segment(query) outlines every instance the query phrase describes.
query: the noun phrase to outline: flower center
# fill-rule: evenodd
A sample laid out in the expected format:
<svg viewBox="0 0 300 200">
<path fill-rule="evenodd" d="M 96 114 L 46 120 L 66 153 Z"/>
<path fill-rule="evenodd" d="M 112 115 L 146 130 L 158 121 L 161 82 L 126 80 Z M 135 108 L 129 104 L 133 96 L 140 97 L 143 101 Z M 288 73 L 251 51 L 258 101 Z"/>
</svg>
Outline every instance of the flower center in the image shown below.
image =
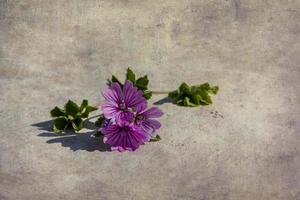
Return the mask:
<svg viewBox="0 0 300 200">
<path fill-rule="evenodd" d="M 142 121 L 146 119 L 146 117 L 142 115 L 137 115 L 135 118 L 135 123 L 139 125 Z"/>
<path fill-rule="evenodd" d="M 145 117 L 143 115 L 139 115 L 135 118 L 140 121 L 141 120 L 145 120 Z"/>
</svg>

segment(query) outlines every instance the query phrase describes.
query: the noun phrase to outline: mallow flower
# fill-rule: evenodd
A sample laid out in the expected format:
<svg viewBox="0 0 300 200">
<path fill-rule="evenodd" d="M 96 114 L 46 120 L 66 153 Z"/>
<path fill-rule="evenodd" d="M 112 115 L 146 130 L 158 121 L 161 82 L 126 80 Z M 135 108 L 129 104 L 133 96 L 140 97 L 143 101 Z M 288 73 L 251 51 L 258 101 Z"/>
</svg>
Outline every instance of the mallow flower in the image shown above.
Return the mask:
<svg viewBox="0 0 300 200">
<path fill-rule="evenodd" d="M 122 123 L 111 124 L 101 129 L 101 131 L 104 135 L 103 142 L 110 145 L 112 151 L 121 151 L 119 152 L 128 151 L 134 151 L 142 144 L 146 142 L 150 139 L 148 135 L 139 127 L 138 126 L 134 126 L 134 124 L 130 124 L 121 122 Z"/>
<path fill-rule="evenodd" d="M 148 141 L 155 136 L 156 131 L 162 126 L 155 118 L 162 116 L 162 111 L 156 107 L 147 108 L 147 100 L 142 95 L 144 94 L 137 87 L 133 86 L 132 82 L 127 80 L 123 86 L 118 83 L 112 83 L 111 87 L 103 92 L 102 93 L 106 101 L 105 101 L 101 107 L 105 118 L 99 131 L 104 135 L 103 142 L 110 145 L 112 150 L 116 150 L 121 152 L 126 151 L 134 151 L 142 144 Z"/>
<path fill-rule="evenodd" d="M 105 117 L 105 118 L 112 119 L 110 118 L 115 118 L 117 122 L 122 121 L 131 121 L 134 117 L 133 111 L 139 106 L 143 106 L 147 104 L 147 103 L 146 99 L 142 96 L 142 91 L 138 90 L 138 88 L 133 86 L 132 82 L 128 80 L 126 80 L 122 88 L 121 88 L 120 84 L 119 84 L 115 82 L 111 84 L 110 88 L 102 92 L 102 94 L 104 97 L 106 101 L 105 102 L 101 107 L 102 110 Z"/>
<path fill-rule="evenodd" d="M 162 116 L 163 114 L 163 113 L 160 109 L 156 107 L 152 107 L 148 109 L 147 110 L 147 106 L 143 104 L 142 104 L 138 106 L 137 109 L 134 122 L 135 124 L 135 125 L 139 126 L 142 130 L 149 134 L 153 137 L 155 136 L 156 130 L 160 128 L 161 126 L 160 122 L 152 118 L 157 118 Z"/>
</svg>

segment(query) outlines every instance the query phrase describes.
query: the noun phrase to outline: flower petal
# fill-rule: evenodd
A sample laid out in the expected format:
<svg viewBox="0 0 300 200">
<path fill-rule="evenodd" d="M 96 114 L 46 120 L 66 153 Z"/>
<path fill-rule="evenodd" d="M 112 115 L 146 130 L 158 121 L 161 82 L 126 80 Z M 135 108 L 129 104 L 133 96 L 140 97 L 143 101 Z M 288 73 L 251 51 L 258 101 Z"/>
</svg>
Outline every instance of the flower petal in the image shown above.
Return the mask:
<svg viewBox="0 0 300 200">
<path fill-rule="evenodd" d="M 129 111 L 122 111 L 124 112 L 120 112 L 117 116 L 116 114 L 116 123 L 121 124 L 119 125 L 123 125 L 130 124 L 133 120 L 134 122 L 134 113 L 133 113 Z"/>
<path fill-rule="evenodd" d="M 153 136 L 153 135 L 157 129 L 159 129 L 161 126 L 160 122 L 156 121 L 158 120 L 146 119 L 148 120 L 144 120 L 141 124 L 141 127 L 144 131 L 152 136 Z"/>
<path fill-rule="evenodd" d="M 136 112 L 139 113 L 143 112 L 147 107 L 147 104 L 138 104 L 136 108 Z"/>
<path fill-rule="evenodd" d="M 111 90 L 115 91 L 116 94 L 118 98 L 118 102 L 116 103 L 120 103 L 122 99 L 124 99 L 123 93 L 121 87 L 118 83 L 114 82 L 113 84 L 112 82 L 110 89 L 111 87 Z"/>
<path fill-rule="evenodd" d="M 150 137 L 144 132 L 142 130 L 131 125 L 125 125 L 113 124 L 115 125 L 110 125 L 105 128 L 104 127 L 102 133 L 103 131 L 104 137 L 103 142 L 108 144 L 110 145 L 112 150 L 121 151 L 121 152 L 126 151 L 134 151 Z"/>
<path fill-rule="evenodd" d="M 146 99 L 143 97 L 141 92 L 137 90 L 139 89 L 138 88 L 133 86 L 132 82 L 128 80 L 126 80 L 124 85 L 123 88 L 123 92 L 125 104 L 129 107 L 135 107 L 140 104 L 143 103 L 147 103 Z"/>
<path fill-rule="evenodd" d="M 118 125 L 114 124 L 112 125 L 110 125 L 102 129 L 103 134 L 105 135 L 114 134 L 118 133 L 120 131 L 120 127 Z"/>
<path fill-rule="evenodd" d="M 139 114 L 141 114 L 147 118 L 157 118 L 162 116 L 163 114 L 163 112 L 157 107 L 151 107 L 151 108 L 141 113 Z"/>
<path fill-rule="evenodd" d="M 109 102 L 104 102 L 106 103 L 102 104 L 101 109 L 103 113 L 106 118 L 113 118 L 119 111 L 118 107 L 113 103 Z"/>
<path fill-rule="evenodd" d="M 114 90 L 108 89 L 104 89 L 106 90 L 102 91 L 102 94 L 106 101 L 110 102 L 111 103 L 115 103 L 117 106 L 118 102 L 118 98 L 119 98 L 117 94 Z"/>
</svg>

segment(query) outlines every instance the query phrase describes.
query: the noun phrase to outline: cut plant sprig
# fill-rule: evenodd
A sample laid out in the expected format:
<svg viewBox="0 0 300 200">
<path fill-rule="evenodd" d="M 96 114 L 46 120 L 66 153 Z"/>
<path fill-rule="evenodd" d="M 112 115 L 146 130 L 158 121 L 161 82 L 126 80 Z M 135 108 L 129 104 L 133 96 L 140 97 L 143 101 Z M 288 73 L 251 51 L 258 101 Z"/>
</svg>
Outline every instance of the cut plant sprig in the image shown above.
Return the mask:
<svg viewBox="0 0 300 200">
<path fill-rule="evenodd" d="M 70 100 L 64 105 L 64 109 L 62 109 L 56 106 L 55 108 L 50 111 L 50 114 L 53 119 L 54 117 L 53 131 L 57 133 L 60 133 L 65 131 L 68 129 L 76 131 L 80 131 L 83 127 L 83 118 L 87 118 L 91 112 L 92 112 L 98 109 L 97 108 L 93 106 L 88 105 L 88 100 L 84 99 L 79 107 L 75 102 L 74 102 Z"/>
<path fill-rule="evenodd" d="M 208 83 L 200 84 L 191 86 L 184 82 L 177 89 L 173 91 L 159 91 L 149 90 L 148 86 L 149 82 L 148 76 L 146 75 L 139 77 L 128 67 L 125 76 L 125 81 L 128 80 L 134 84 L 132 85 L 138 88 L 142 93 L 143 97 L 148 100 L 155 94 L 158 95 L 166 95 L 172 100 L 174 104 L 181 106 L 192 107 L 196 107 L 202 105 L 208 105 L 212 104 L 211 95 L 216 95 L 219 89 L 218 86 L 212 86 Z M 96 110 L 99 105 L 95 106 L 88 105 L 88 100 L 83 100 L 79 107 L 74 101 L 69 100 L 64 106 L 63 110 L 57 106 L 51 110 L 50 115 L 54 118 L 53 131 L 59 133 L 66 131 L 68 129 L 74 130 L 76 132 L 80 131 L 83 127 L 84 119 L 88 117 L 90 113 Z M 95 121 L 95 126 L 98 130 L 94 135 L 94 137 L 99 137 L 104 135 L 99 129 L 105 125 L 105 119 L 103 114 L 100 114 L 99 118 Z M 109 80 L 110 83 L 115 82 L 119 84 L 122 89 L 124 84 L 114 75 L 112 75 L 111 80 Z M 161 140 L 161 138 L 158 134 L 149 140 L 151 142 L 156 142 Z"/>
<path fill-rule="evenodd" d="M 147 99 L 151 99 L 152 95 L 158 94 L 156 95 L 162 95 L 166 94 L 170 98 L 173 100 L 173 103 L 181 106 L 192 107 L 196 107 L 202 105 L 208 105 L 212 104 L 211 94 L 217 94 L 218 90 L 219 90 L 218 86 L 211 86 L 207 83 L 189 86 L 188 84 L 184 82 L 174 91 L 153 91 L 148 89 L 149 81 L 147 75 L 145 75 L 137 79 L 136 78 L 136 74 L 129 68 L 127 68 L 126 76 L 126 80 L 130 80 L 131 82 L 143 92 L 143 96 Z M 123 85 L 115 75 L 112 75 L 111 82 L 116 82 Z"/>
<path fill-rule="evenodd" d="M 175 104 L 182 106 L 192 107 L 196 107 L 200 105 L 207 105 L 212 104 L 211 96 L 209 95 L 213 94 L 216 95 L 219 89 L 218 86 L 215 86 L 211 87 L 208 82 L 200 85 L 196 85 L 190 86 L 184 82 L 180 85 L 178 89 L 169 93 L 168 96 L 169 97 L 173 100 Z"/>
</svg>

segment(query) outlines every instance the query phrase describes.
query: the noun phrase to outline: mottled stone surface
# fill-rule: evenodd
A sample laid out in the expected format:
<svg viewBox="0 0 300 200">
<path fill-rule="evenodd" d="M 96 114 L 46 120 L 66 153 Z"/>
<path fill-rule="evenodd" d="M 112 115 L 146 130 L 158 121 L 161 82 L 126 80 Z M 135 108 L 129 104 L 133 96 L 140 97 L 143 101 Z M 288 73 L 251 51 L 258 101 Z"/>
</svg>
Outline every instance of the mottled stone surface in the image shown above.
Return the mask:
<svg viewBox="0 0 300 200">
<path fill-rule="evenodd" d="M 300 0 L 202 0 L 57 0 L 0 0 L 0 175 L 0 200 L 101 199 L 166 200 L 188 199 L 202 200 L 300 200 L 300 194 L 300 47 Z M 113 73 L 121 76 L 128 65 L 140 74 L 149 74 L 151 88 L 157 90 L 173 89 L 184 80 L 190 83 L 210 82 L 221 87 L 220 93 L 213 98 L 214 105 L 195 109 L 178 107 L 169 103 L 159 105 L 165 113 L 161 120 L 163 125 L 160 131 L 162 141 L 145 145 L 133 153 L 107 152 L 105 147 L 100 141 L 90 137 L 92 130 L 83 130 L 79 136 L 56 136 L 46 131 L 49 118 L 49 110 L 56 105 L 62 105 L 70 98 L 77 101 L 87 98 L 92 102 L 101 102 L 100 89 L 105 88 L 105 81 Z M 155 96 L 150 102 L 159 101 L 164 96 Z"/>
</svg>

